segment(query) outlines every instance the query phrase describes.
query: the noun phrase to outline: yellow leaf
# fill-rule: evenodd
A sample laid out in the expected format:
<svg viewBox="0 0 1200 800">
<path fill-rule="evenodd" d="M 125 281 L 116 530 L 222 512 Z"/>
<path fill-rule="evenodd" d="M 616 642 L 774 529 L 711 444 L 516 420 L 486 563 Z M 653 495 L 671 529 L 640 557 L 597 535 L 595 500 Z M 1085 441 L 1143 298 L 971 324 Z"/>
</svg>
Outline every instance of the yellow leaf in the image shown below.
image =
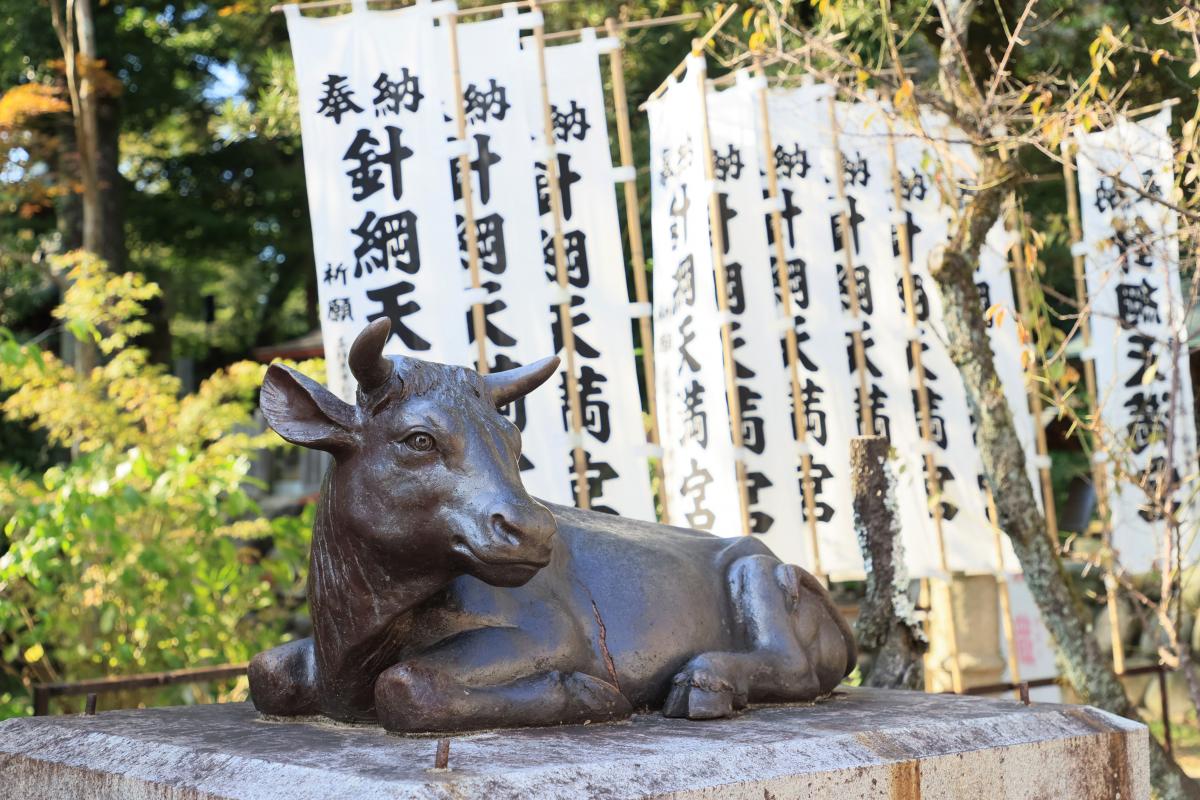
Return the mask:
<svg viewBox="0 0 1200 800">
<path fill-rule="evenodd" d="M 749 39 L 748 46 L 751 51 L 757 51 L 763 48 L 766 38 L 764 32 L 759 31 L 752 34 Z"/>
<path fill-rule="evenodd" d="M 1200 60 L 1198 60 L 1189 67 L 1188 74 L 1189 78 L 1194 77 L 1198 74 L 1200 74 Z"/>
<path fill-rule="evenodd" d="M 1152 64 L 1157 66 L 1162 56 L 1167 54 L 1167 51 L 1162 49 L 1158 49 L 1154 51 L 1151 57 Z"/>
<path fill-rule="evenodd" d="M 23 655 L 24 660 L 28 663 L 34 663 L 41 660 L 44 655 L 44 647 L 40 644 L 35 644 L 25 650 Z"/>
<path fill-rule="evenodd" d="M 756 13 L 756 9 L 750 6 L 743 15 L 742 24 L 743 30 L 747 30 Z"/>
<path fill-rule="evenodd" d="M 1141 382 L 1142 386 L 1147 386 L 1155 379 L 1159 362 L 1156 361 L 1148 367 L 1143 375 Z"/>
<path fill-rule="evenodd" d="M 870 74 L 864 70 L 859 69 L 856 73 L 857 81 L 861 84 L 866 84 L 870 77 Z"/>
</svg>

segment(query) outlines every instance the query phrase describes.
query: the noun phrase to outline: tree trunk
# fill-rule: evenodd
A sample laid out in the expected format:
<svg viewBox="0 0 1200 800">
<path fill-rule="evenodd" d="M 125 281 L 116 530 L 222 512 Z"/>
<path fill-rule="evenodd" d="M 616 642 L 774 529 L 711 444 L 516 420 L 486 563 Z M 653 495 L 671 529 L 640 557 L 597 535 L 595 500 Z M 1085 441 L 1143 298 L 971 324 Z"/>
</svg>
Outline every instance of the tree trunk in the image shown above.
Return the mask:
<svg viewBox="0 0 1200 800">
<path fill-rule="evenodd" d="M 889 444 L 883 436 L 857 436 L 850 440 L 850 468 L 855 526 L 867 573 L 867 586 L 856 623 L 856 633 L 864 686 L 920 690 L 924 684 L 923 658 L 928 644 L 908 596 L 909 583 L 905 575 L 899 521 L 896 515 L 895 479 L 888 462 Z"/>
<path fill-rule="evenodd" d="M 985 235 L 999 217 L 1008 182 L 1005 166 L 991 154 L 979 153 L 983 169 L 979 190 L 971 199 L 952 230 L 952 238 L 944 251 L 933 256 L 930 272 L 941 294 L 949 355 L 959 369 L 978 428 L 977 440 L 986 479 L 994 493 L 1000 526 L 1010 538 L 1029 587 L 1056 647 L 1063 674 L 1085 702 L 1131 719 L 1138 719 L 1137 710 L 1129 701 L 1107 657 L 1092 634 L 1082 602 L 1076 594 L 1047 535 L 1025 467 L 1025 458 L 994 364 L 974 272 Z M 1152 736 L 1150 740 L 1150 767 L 1156 795 L 1165 798 L 1200 798 L 1200 786 L 1186 776 Z"/>
</svg>

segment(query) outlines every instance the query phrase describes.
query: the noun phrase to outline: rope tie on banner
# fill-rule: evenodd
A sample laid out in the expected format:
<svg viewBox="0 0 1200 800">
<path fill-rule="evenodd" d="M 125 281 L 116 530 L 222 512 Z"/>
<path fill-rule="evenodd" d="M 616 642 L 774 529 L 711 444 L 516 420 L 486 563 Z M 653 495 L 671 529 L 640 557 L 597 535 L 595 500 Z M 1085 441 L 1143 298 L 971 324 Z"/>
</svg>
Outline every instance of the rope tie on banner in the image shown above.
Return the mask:
<svg viewBox="0 0 1200 800">
<path fill-rule="evenodd" d="M 613 167 L 612 172 L 612 178 L 614 183 L 626 183 L 636 180 L 636 168 L 633 166 L 622 165 Z"/>
<path fill-rule="evenodd" d="M 631 319 L 637 319 L 650 318 L 652 315 L 652 304 L 649 302 L 630 302 L 628 305 L 628 312 Z"/>
</svg>

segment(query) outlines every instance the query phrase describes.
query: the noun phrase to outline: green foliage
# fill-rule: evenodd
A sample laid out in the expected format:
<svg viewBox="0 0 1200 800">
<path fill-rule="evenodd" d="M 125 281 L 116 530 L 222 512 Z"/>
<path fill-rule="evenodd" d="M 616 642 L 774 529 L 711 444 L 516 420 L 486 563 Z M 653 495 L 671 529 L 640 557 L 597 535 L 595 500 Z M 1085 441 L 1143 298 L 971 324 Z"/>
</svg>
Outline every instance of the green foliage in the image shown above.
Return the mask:
<svg viewBox="0 0 1200 800">
<path fill-rule="evenodd" d="M 278 598 L 300 586 L 311 518 L 264 519 L 250 492 L 250 456 L 258 449 L 281 445 L 274 433 L 259 433 L 250 413 L 264 367 L 245 361 L 215 373 L 193 394 L 180 399 L 178 381 L 147 361 L 146 352 L 130 343 L 144 328 L 143 307 L 159 290 L 134 274 L 113 275 L 91 258 L 72 256 L 56 263 L 71 285 L 57 314 L 76 335 L 94 342 L 107 359 L 85 376 L 37 347 L 22 346 L 7 332 L 0 334 L 0 389 L 10 393 L 3 405 L 4 415 L 27 420 L 53 442 L 74 448 L 80 457 L 37 474 L 0 462 L 0 518 L 6 519 L 0 545 L 0 659 L 9 679 L 0 678 L 0 717 L 28 712 L 28 697 L 22 684 L 241 661 L 282 638 L 290 608 Z M 158 700 L 179 702 L 189 696 L 177 690 L 164 690 Z"/>
</svg>

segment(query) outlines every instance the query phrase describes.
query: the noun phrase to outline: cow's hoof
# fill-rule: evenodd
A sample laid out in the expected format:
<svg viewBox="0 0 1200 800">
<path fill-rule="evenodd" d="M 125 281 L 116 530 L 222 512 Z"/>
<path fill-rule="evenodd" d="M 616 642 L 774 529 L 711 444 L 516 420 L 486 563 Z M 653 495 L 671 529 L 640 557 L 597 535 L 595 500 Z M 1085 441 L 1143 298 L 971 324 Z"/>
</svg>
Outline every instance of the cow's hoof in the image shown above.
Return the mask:
<svg viewBox="0 0 1200 800">
<path fill-rule="evenodd" d="M 563 685 L 569 695 L 580 706 L 581 716 L 588 721 L 606 721 L 626 717 L 632 714 L 632 706 L 614 685 L 586 673 L 574 672 L 563 677 Z"/>
<path fill-rule="evenodd" d="M 663 709 L 664 716 L 669 717 L 694 719 L 713 719 L 731 716 L 735 706 L 735 692 L 732 684 L 707 671 L 688 671 L 682 672 L 675 676 L 672 687 Z"/>
</svg>

